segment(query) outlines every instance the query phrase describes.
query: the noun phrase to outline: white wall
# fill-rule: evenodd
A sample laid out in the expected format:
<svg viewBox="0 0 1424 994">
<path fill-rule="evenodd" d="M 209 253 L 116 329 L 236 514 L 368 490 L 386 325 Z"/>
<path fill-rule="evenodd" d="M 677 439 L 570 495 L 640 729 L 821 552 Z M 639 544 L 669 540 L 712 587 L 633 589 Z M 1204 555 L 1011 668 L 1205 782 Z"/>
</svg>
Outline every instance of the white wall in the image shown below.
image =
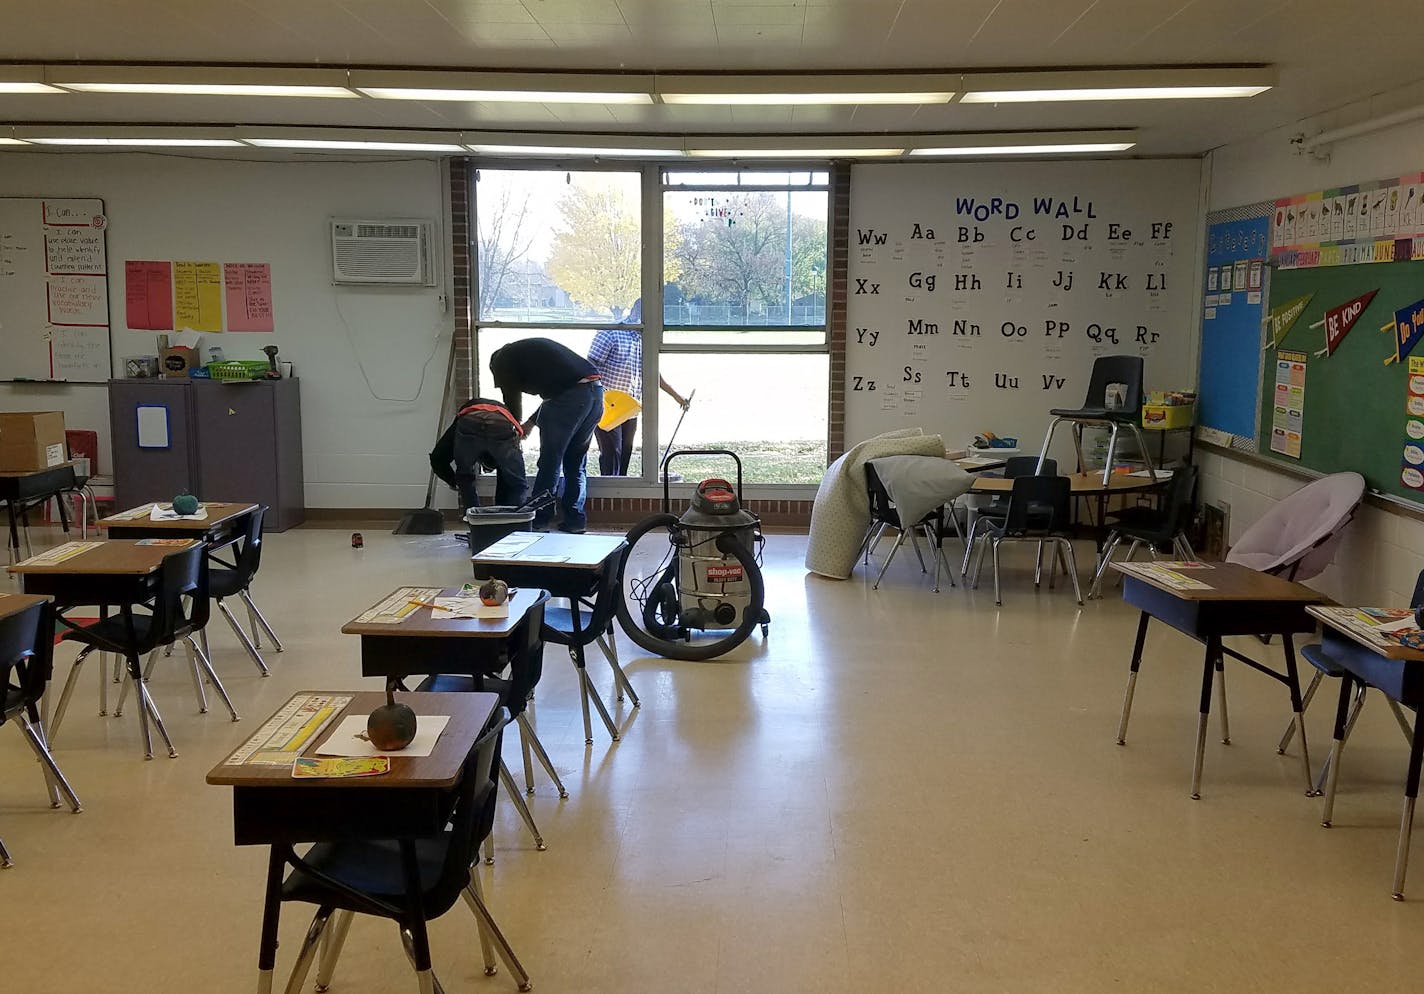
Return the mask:
<svg viewBox="0 0 1424 994">
<path fill-rule="evenodd" d="M 1215 210 L 1363 181 L 1393 177 L 1424 169 L 1424 120 L 1348 140 L 1334 146 L 1327 161 L 1296 154 L 1289 142 L 1294 133 L 1312 134 L 1365 121 L 1424 102 L 1424 83 L 1362 102 L 1253 139 L 1216 150 L 1210 157 L 1210 210 Z M 1351 526 L 1332 566 L 1310 585 L 1346 603 L 1407 604 L 1420 568 L 1424 568 L 1424 522 L 1372 507 L 1364 507 Z M 1273 503 L 1304 484 L 1296 477 L 1219 453 L 1201 456 L 1203 499 L 1230 502 L 1232 541 Z"/>
<path fill-rule="evenodd" d="M 453 319 L 445 303 L 445 287 L 410 289 L 332 287 L 326 219 L 335 216 L 436 218 L 443 285 L 447 230 L 440 168 L 435 160 L 392 162 L 247 162 L 141 154 L 6 154 L 0 155 L 0 196 L 84 196 L 105 199 L 114 358 L 155 353 L 155 332 L 129 331 L 124 325 L 124 261 L 171 260 L 271 262 L 276 333 L 210 335 L 205 344 L 221 344 L 228 358 L 263 358 L 261 347 L 275 343 L 301 379 L 306 504 L 310 507 L 418 507 L 428 474 L 426 454 L 434 440 Z M 61 409 L 69 427 L 99 429 L 103 471 L 110 470 L 107 391 L 103 386 L 0 384 L 0 410 Z"/>
</svg>

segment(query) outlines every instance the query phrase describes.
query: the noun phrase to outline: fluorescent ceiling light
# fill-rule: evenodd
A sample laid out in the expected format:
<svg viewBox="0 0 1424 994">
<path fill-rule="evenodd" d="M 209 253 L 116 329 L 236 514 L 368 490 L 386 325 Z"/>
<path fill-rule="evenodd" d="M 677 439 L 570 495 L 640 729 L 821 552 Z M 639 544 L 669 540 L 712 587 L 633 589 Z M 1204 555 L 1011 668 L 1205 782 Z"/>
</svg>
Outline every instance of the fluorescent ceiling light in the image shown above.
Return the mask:
<svg viewBox="0 0 1424 994">
<path fill-rule="evenodd" d="M 474 153 L 494 155 L 537 155 L 633 157 L 680 157 L 684 152 L 673 148 L 571 146 L 551 145 L 487 144 L 468 144 L 467 148 Z"/>
<path fill-rule="evenodd" d="M 64 146 L 150 147 L 198 148 L 215 147 L 242 147 L 242 143 L 232 139 L 196 138 L 98 137 L 94 136 L 66 136 L 62 137 L 30 137 L 25 140 L 34 144 Z"/>
<path fill-rule="evenodd" d="M 840 74 L 671 74 L 657 77 L 658 97 L 666 104 L 724 105 L 794 105 L 921 104 L 946 103 L 953 99 L 959 85 L 959 75 L 944 73 L 844 73 Z"/>
<path fill-rule="evenodd" d="M 441 101 L 535 103 L 640 104 L 652 104 L 652 96 L 647 93 L 600 91 L 493 89 L 453 89 L 413 87 L 356 87 L 364 95 L 378 99 Z"/>
<path fill-rule="evenodd" d="M 1103 101 L 1156 99 L 1210 99 L 1251 97 L 1272 88 L 1267 85 L 1217 85 L 1213 86 L 1153 86 L 991 90 L 966 92 L 961 98 L 961 103 L 993 103 Z"/>
<path fill-rule="evenodd" d="M 876 157 L 898 156 L 904 154 L 904 148 L 730 148 L 692 148 L 687 150 L 687 155 L 699 157 L 740 158 L 797 158 L 810 159 Z"/>
<path fill-rule="evenodd" d="M 1090 143 L 1062 143 L 918 148 L 908 151 L 911 156 L 932 156 L 943 157 L 1016 155 L 1121 152 L 1133 148 L 1136 143 L 1132 141 L 1118 142 Z"/>
<path fill-rule="evenodd" d="M 677 92 L 659 93 L 660 99 L 667 104 L 724 105 L 848 105 L 871 104 L 903 104 L 916 105 L 948 102 L 955 96 L 954 91 L 924 91 L 920 92 L 825 92 L 695 93 Z"/>
<path fill-rule="evenodd" d="M 41 82 L 31 81 L 0 80 L 0 95 L 29 94 L 63 93 L 65 91 Z"/>
<path fill-rule="evenodd" d="M 244 137 L 242 141 L 253 146 L 267 148 L 326 151 L 369 151 L 386 152 L 390 151 L 411 152 L 459 153 L 465 151 L 462 145 L 431 142 L 286 138 L 268 138 Z"/>
<path fill-rule="evenodd" d="M 27 142 L 17 139 L 6 137 L 0 137 L 0 145 L 7 146 L 22 146 L 28 144 Z"/>
<path fill-rule="evenodd" d="M 357 98 L 357 94 L 343 87 L 308 85 L 229 83 L 96 82 L 59 82 L 55 84 L 71 91 L 97 93 L 265 97 Z"/>
</svg>

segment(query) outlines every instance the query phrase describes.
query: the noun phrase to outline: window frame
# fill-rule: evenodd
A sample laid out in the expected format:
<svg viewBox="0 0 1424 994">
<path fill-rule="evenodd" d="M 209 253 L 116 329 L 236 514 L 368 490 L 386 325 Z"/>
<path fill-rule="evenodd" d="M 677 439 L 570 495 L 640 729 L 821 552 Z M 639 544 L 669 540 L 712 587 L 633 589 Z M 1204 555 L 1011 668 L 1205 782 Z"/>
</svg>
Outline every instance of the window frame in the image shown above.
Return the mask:
<svg viewBox="0 0 1424 994">
<path fill-rule="evenodd" d="M 472 390 L 481 380 L 480 330 L 596 331 L 608 327 L 607 323 L 577 322 L 484 320 L 479 315 L 479 185 L 481 171 L 582 172 L 638 173 L 640 180 L 640 207 L 642 323 L 627 326 L 639 330 L 643 340 L 643 398 L 659 395 L 659 356 L 663 353 L 710 354 L 827 354 L 831 353 L 829 271 L 834 240 L 834 206 L 831 191 L 831 162 L 810 160 L 744 165 L 715 160 L 673 166 L 666 159 L 498 158 L 471 156 L 469 161 L 470 315 Z M 668 190 L 716 192 L 824 191 L 826 195 L 826 231 L 825 320 L 821 325 L 763 326 L 678 326 L 674 331 L 705 331 L 733 335 L 739 332 L 803 332 L 821 330 L 824 337 L 821 343 L 665 343 L 664 338 L 664 195 Z M 644 498 L 663 489 L 658 472 L 660 459 L 658 403 L 652 401 L 642 409 L 640 475 L 624 477 L 588 477 L 588 496 L 610 498 Z M 738 185 L 665 185 L 664 178 L 668 172 L 734 172 L 743 175 L 767 172 L 825 174 L 825 182 L 794 186 L 785 183 Z M 798 499 L 811 496 L 816 488 L 807 484 L 750 482 L 746 487 L 746 498 Z M 694 489 L 691 483 L 672 485 L 673 496 L 685 499 Z M 834 388 L 827 382 L 828 399 Z M 825 441 L 829 455 L 829 430 Z"/>
</svg>

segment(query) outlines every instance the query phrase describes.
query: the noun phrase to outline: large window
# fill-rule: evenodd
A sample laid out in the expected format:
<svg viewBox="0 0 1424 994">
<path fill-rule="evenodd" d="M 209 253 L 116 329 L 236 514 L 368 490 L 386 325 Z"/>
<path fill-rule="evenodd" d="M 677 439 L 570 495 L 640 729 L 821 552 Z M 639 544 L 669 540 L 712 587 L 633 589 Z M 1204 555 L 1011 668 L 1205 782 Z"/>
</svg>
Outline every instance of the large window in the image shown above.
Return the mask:
<svg viewBox="0 0 1424 994">
<path fill-rule="evenodd" d="M 661 454 L 675 435 L 678 447 L 731 448 L 742 457 L 749 484 L 814 484 L 826 465 L 828 374 L 826 314 L 828 175 L 825 171 L 747 170 L 695 171 L 650 166 L 634 170 L 478 169 L 476 176 L 478 390 L 496 396 L 488 369 L 489 356 L 507 342 L 535 336 L 551 338 L 596 361 L 608 390 L 619 389 L 642 407 L 616 441 L 601 432 L 587 459 L 589 475 L 622 475 L 654 483 Z M 701 463 L 688 459 L 673 468 L 687 480 L 705 471 Z M 524 446 L 530 472 L 538 459 L 538 432 Z M 686 413 L 659 385 L 693 400 Z M 621 443 L 627 472 L 609 453 Z M 726 472 L 726 466 L 707 464 L 706 472 Z M 525 398 L 526 416 L 539 401 Z M 663 304 L 644 309 L 644 298 Z"/>
</svg>

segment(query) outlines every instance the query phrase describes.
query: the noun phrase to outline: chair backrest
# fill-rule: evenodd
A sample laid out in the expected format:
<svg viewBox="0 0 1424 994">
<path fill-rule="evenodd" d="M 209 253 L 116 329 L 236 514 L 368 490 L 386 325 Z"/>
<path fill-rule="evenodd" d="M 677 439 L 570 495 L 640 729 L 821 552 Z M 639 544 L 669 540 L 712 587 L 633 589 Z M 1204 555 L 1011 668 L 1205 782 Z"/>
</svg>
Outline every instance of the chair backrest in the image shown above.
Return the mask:
<svg viewBox="0 0 1424 994">
<path fill-rule="evenodd" d="M 1056 459 L 1046 458 L 1043 462 L 1043 470 L 1041 474 L 1037 472 L 1039 460 L 1038 456 L 1013 456 L 1006 460 L 1003 472 L 1004 478 L 1011 479 L 1033 475 L 1056 476 L 1057 470 Z"/>
<path fill-rule="evenodd" d="M 874 467 L 873 461 L 867 461 L 864 465 L 865 475 L 871 516 L 874 521 L 887 523 L 893 527 L 899 527 L 899 517 L 890 498 L 887 490 Z"/>
<path fill-rule="evenodd" d="M 264 515 L 270 509 L 264 505 L 259 505 L 248 517 L 246 532 L 242 539 L 235 563 L 235 571 L 240 582 L 240 589 L 247 589 L 260 567 Z"/>
<path fill-rule="evenodd" d="M 1424 605 L 1424 570 L 1421 570 L 1416 582 L 1412 596 L 1410 606 L 1416 608 Z"/>
<path fill-rule="evenodd" d="M 1140 356 L 1122 355 L 1101 356 L 1094 361 L 1089 386 L 1083 408 L 1107 408 L 1107 395 L 1109 384 L 1122 384 L 1125 388 L 1123 400 L 1120 410 L 1126 418 L 1141 410 L 1143 399 L 1143 385 L 1144 362 Z"/>
<path fill-rule="evenodd" d="M 153 620 L 149 638 L 156 644 L 163 644 L 205 627 L 209 619 L 210 609 L 208 594 L 209 576 L 205 545 L 197 544 L 191 548 L 167 556 L 159 567 L 157 589 L 152 610 Z"/>
<path fill-rule="evenodd" d="M 1177 468 L 1174 472 L 1166 496 L 1164 530 L 1174 535 L 1185 528 L 1193 519 L 1199 473 L 1198 467 L 1188 465 Z"/>
<path fill-rule="evenodd" d="M 41 602 L 0 621 L 0 725 L 11 715 L 41 699 L 51 675 L 53 642 L 53 617 L 50 602 Z"/>
<path fill-rule="evenodd" d="M 1330 562 L 1347 525 L 1363 500 L 1365 481 L 1358 473 L 1346 472 L 1324 477 L 1311 483 L 1273 505 L 1270 510 L 1247 529 L 1232 547 L 1226 561 L 1301 581 L 1317 576 Z"/>
<path fill-rule="evenodd" d="M 422 906 L 427 918 L 433 919 L 447 912 L 459 898 L 461 892 L 470 882 L 471 867 L 478 857 L 479 847 L 489 835 L 493 827 L 497 785 L 495 764 L 500 748 L 503 729 L 510 720 L 508 713 L 502 708 L 496 711 L 489 724 L 473 745 L 463 766 L 461 780 L 456 789 L 456 803 L 444 837 L 445 851 L 439 876 L 428 884 L 422 898 Z"/>
<path fill-rule="evenodd" d="M 618 598 L 622 596 L 622 556 L 611 556 L 604 565 L 597 583 L 597 589 L 591 605 L 586 597 L 577 598 L 580 611 L 580 632 L 578 644 L 584 646 L 592 644 L 612 623 L 618 602 Z M 543 640 L 566 646 L 575 645 L 574 632 L 556 627 L 546 621 L 540 624 L 540 634 Z"/>
<path fill-rule="evenodd" d="M 99 453 L 98 431 L 90 429 L 65 429 L 66 445 L 71 459 L 85 458 L 89 460 L 90 476 L 99 475 L 98 457 Z"/>
<path fill-rule="evenodd" d="M 1071 506 L 1071 484 L 1068 478 L 1059 476 L 1034 475 L 1016 478 L 1011 492 L 1003 529 L 1004 534 L 1018 536 L 1032 534 L 1050 535 L 1065 531 L 1070 524 Z M 1046 519 L 1043 512 L 1046 508 L 1048 512 Z"/>
</svg>

